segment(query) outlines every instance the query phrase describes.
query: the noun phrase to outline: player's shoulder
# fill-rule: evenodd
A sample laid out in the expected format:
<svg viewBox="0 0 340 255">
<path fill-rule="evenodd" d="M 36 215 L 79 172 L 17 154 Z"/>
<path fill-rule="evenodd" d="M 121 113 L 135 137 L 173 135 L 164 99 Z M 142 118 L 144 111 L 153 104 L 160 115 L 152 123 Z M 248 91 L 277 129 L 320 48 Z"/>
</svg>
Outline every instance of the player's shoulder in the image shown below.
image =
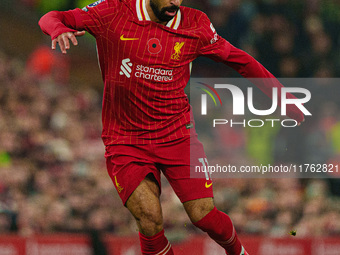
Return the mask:
<svg viewBox="0 0 340 255">
<path fill-rule="evenodd" d="M 200 27 L 205 24 L 210 25 L 210 21 L 207 15 L 207 14 L 202 11 L 197 9 L 184 6 L 181 6 L 181 8 L 183 27 L 199 28 Z"/>
<path fill-rule="evenodd" d="M 81 9 L 87 12 L 94 12 L 103 17 L 109 17 L 118 13 L 128 13 L 132 11 L 134 6 L 135 6 L 135 0 L 99 0 L 95 2 L 92 3 Z"/>
<path fill-rule="evenodd" d="M 114 8 L 118 8 L 116 7 L 121 4 L 122 0 L 97 0 L 99 1 L 95 1 L 92 3 L 83 8 L 84 11 L 87 11 L 93 9 L 98 10 Z"/>
<path fill-rule="evenodd" d="M 131 2 L 131 0 L 100 0 L 107 3 L 105 4 L 110 8 L 118 8 L 116 7 L 120 6 L 126 2 Z"/>
</svg>

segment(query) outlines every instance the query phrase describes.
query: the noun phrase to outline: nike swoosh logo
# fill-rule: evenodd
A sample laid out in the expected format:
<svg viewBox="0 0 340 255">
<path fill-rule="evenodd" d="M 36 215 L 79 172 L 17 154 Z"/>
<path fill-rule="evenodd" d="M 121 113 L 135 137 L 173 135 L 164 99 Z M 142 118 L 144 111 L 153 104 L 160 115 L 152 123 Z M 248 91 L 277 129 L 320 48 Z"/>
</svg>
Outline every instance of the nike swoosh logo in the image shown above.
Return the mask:
<svg viewBox="0 0 340 255">
<path fill-rule="evenodd" d="M 117 179 L 115 175 L 114 177 L 116 186 L 118 187 L 119 183 L 118 184 Z"/>
<path fill-rule="evenodd" d="M 125 38 L 124 35 L 121 35 L 120 40 L 124 41 L 128 41 L 139 40 L 139 38 Z"/>
<path fill-rule="evenodd" d="M 211 182 L 209 185 L 206 181 L 205 186 L 206 188 L 210 188 L 211 187 L 213 183 Z"/>
</svg>

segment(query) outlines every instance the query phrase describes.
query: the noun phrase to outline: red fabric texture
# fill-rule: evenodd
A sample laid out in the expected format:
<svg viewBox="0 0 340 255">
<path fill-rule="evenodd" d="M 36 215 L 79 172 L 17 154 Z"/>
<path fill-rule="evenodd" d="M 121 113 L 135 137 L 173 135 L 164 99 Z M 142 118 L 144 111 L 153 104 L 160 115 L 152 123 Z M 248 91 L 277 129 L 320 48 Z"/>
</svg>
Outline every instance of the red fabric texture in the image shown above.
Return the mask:
<svg viewBox="0 0 340 255">
<path fill-rule="evenodd" d="M 141 233 L 139 233 L 141 249 L 143 255 L 174 255 L 171 245 L 167 239 L 164 234 L 164 230 L 162 230 L 162 231 L 155 235 L 150 237 L 146 236 Z"/>
</svg>

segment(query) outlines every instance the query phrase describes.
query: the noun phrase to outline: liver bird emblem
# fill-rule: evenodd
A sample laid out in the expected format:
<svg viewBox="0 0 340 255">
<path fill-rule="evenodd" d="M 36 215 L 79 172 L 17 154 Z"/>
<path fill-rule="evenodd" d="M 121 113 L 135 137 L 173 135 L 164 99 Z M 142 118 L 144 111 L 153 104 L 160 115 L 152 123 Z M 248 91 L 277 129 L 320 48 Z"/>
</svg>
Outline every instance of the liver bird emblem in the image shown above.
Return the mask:
<svg viewBox="0 0 340 255">
<path fill-rule="evenodd" d="M 174 48 L 175 53 L 173 55 L 172 53 L 171 59 L 175 60 L 179 60 L 181 52 L 181 48 L 183 47 L 184 43 L 185 42 L 176 42 Z"/>
</svg>

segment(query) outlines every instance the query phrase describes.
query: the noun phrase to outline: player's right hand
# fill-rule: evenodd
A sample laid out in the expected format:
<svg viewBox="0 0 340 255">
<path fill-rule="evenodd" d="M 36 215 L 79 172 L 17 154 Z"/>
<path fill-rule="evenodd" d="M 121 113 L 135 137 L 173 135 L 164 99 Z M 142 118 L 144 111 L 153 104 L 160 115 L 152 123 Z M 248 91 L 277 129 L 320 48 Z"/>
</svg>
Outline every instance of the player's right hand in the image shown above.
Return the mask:
<svg viewBox="0 0 340 255">
<path fill-rule="evenodd" d="M 56 38 L 52 40 L 52 49 L 55 50 L 58 42 L 60 49 L 63 54 L 66 54 L 68 49 L 70 48 L 70 41 L 69 43 L 70 39 L 74 46 L 78 45 L 78 42 L 76 38 L 78 36 L 83 36 L 85 33 L 85 31 L 78 31 L 74 32 L 66 32 L 61 34 Z"/>
</svg>

